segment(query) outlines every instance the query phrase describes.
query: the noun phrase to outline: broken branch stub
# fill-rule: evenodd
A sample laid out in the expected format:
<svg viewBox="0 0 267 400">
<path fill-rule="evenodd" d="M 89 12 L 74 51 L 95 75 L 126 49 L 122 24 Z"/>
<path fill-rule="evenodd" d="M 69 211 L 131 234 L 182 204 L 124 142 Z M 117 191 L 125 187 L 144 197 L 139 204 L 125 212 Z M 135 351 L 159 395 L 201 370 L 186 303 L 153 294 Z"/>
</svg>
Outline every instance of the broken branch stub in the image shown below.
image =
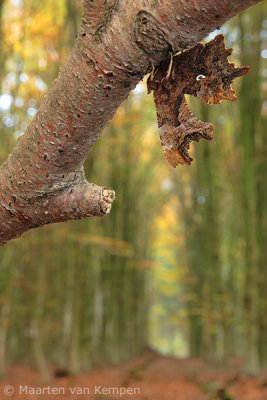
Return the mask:
<svg viewBox="0 0 267 400">
<path fill-rule="evenodd" d="M 208 104 L 220 104 L 223 99 L 231 101 L 236 101 L 235 93 L 231 87 L 233 80 L 238 77 L 246 75 L 250 68 L 248 66 L 237 68 L 231 63 L 229 63 L 228 58 L 232 53 L 232 49 L 225 49 L 224 37 L 220 34 L 213 40 L 204 45 L 199 44 L 189 50 L 176 55 L 172 55 L 159 66 L 149 77 L 147 83 L 148 93 L 153 92 L 156 109 L 162 147 L 165 156 L 168 161 L 174 168 L 181 164 L 185 164 L 190 165 L 192 160 L 188 152 L 191 141 L 197 142 L 201 139 L 212 140 L 213 124 L 200 121 L 190 110 L 185 99 L 185 94 L 193 95 Z"/>
</svg>

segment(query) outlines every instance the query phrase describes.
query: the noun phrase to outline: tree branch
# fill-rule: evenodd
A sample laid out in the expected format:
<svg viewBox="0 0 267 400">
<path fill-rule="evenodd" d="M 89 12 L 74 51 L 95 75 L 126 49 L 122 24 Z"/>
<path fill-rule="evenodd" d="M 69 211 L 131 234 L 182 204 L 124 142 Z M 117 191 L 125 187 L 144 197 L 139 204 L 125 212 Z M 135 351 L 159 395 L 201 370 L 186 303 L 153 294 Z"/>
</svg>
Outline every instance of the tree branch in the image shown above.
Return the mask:
<svg viewBox="0 0 267 400">
<path fill-rule="evenodd" d="M 258 2 L 258 0 L 221 1 L 217 0 L 171 0 L 167 1 L 155 0 L 122 1 L 118 0 L 85 0 L 81 28 L 72 52 L 37 114 L 11 154 L 0 169 L 0 244 L 20 235 L 26 230 L 49 223 L 83 218 L 89 216 L 102 216 L 109 212 L 115 196 L 113 191 L 102 188 L 87 182 L 83 170 L 83 164 L 91 147 L 98 138 L 105 125 L 111 120 L 120 104 L 125 100 L 138 81 L 170 53 L 185 49 L 195 45 L 216 28 L 241 11 Z"/>
</svg>

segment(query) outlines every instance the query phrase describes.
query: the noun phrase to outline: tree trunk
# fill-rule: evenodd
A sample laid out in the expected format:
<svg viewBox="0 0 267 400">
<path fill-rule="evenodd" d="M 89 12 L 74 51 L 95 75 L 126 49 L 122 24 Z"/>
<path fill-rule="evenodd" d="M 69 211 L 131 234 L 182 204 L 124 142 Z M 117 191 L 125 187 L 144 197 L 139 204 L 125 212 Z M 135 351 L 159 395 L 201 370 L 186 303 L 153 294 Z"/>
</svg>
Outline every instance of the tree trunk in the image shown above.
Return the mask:
<svg viewBox="0 0 267 400">
<path fill-rule="evenodd" d="M 260 34 L 263 18 L 263 8 L 260 7 L 254 15 L 250 26 L 240 17 L 241 38 L 245 37 L 244 33 L 246 28 L 250 30 L 249 34 L 254 35 L 255 39 L 250 49 L 245 48 L 244 38 L 241 44 L 241 62 L 253 62 L 254 68 L 251 72 L 255 79 L 245 80 L 241 83 L 241 97 L 239 105 L 240 109 L 240 134 L 242 141 L 243 158 L 242 179 L 243 192 L 242 193 L 242 204 L 243 216 L 245 280 L 244 297 L 244 311 L 246 319 L 246 347 L 245 356 L 249 370 L 253 372 L 257 371 L 259 367 L 259 351 L 258 347 L 259 339 L 258 323 L 259 311 L 259 270 L 258 272 L 259 246 L 257 232 L 258 200 L 256 147 L 257 143 L 258 127 L 258 121 L 260 120 L 261 108 L 260 90 L 261 86 L 260 73 L 260 55 L 261 45 Z M 247 93 L 250 94 L 248 98 Z"/>
<path fill-rule="evenodd" d="M 80 316 L 81 318 L 81 296 L 80 292 L 81 282 L 81 261 L 79 256 L 75 263 L 72 267 L 73 278 L 72 285 L 72 299 L 71 322 L 70 338 L 69 349 L 68 347 L 69 353 L 68 368 L 71 373 L 76 375 L 80 372 L 81 368 L 80 339 L 81 331 L 80 327 L 81 323 Z"/>
<path fill-rule="evenodd" d="M 119 105 L 124 101 L 140 79 L 171 52 L 176 52 L 193 46 L 205 37 L 210 32 L 241 11 L 258 2 L 258 0 L 239 0 L 223 3 L 218 0 L 163 1 L 139 0 L 135 2 L 112 0 L 84 0 L 84 7 L 81 28 L 71 54 L 34 119 L 7 160 L 0 169 L 0 245 L 20 235 L 26 230 L 49 223 L 94 216 L 102 216 L 109 212 L 115 193 L 87 182 L 83 168 L 83 164 L 91 147 L 98 138 L 103 128 L 114 115 Z"/>
<path fill-rule="evenodd" d="M 11 252 L 10 249 L 5 253 L 7 257 L 3 259 L 2 264 L 2 269 L 5 269 L 10 272 L 7 277 L 4 277 L 5 285 L 5 290 L 3 294 L 3 298 L 1 302 L 0 313 L 0 378 L 1 380 L 4 376 L 6 364 L 6 357 L 8 330 L 10 323 L 10 315 L 16 278 L 17 278 L 16 271 L 10 269 L 8 264 L 9 262 Z"/>
<path fill-rule="evenodd" d="M 51 378 L 47 365 L 44 347 L 43 340 L 43 320 L 44 308 L 46 292 L 46 270 L 44 262 L 44 255 L 42 250 L 40 256 L 42 258 L 37 269 L 36 284 L 36 293 L 34 303 L 33 311 L 33 315 L 31 323 L 31 327 L 33 332 L 33 352 L 36 366 L 41 373 L 43 381 L 47 383 L 49 382 Z"/>
</svg>

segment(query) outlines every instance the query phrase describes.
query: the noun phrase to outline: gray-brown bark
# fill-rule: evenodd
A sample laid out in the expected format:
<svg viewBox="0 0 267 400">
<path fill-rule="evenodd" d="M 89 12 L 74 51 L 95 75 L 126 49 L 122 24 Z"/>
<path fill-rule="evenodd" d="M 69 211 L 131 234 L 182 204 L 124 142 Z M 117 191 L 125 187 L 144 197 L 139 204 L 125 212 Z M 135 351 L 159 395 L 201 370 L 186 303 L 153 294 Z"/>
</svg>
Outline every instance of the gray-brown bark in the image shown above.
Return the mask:
<svg viewBox="0 0 267 400">
<path fill-rule="evenodd" d="M 82 218 L 89 216 L 101 216 L 109 213 L 115 192 L 87 183 L 83 170 L 83 164 L 89 151 L 105 126 L 139 80 L 170 53 L 188 48 L 196 44 L 210 32 L 241 11 L 258 2 L 260 0 L 238 0 L 234 1 L 204 0 L 179 1 L 175 0 L 139 0 L 134 2 L 114 0 L 84 0 L 84 9 L 81 28 L 71 54 L 42 105 L 38 113 L 7 160 L 0 169 L 0 245 L 29 229 L 49 223 Z"/>
</svg>

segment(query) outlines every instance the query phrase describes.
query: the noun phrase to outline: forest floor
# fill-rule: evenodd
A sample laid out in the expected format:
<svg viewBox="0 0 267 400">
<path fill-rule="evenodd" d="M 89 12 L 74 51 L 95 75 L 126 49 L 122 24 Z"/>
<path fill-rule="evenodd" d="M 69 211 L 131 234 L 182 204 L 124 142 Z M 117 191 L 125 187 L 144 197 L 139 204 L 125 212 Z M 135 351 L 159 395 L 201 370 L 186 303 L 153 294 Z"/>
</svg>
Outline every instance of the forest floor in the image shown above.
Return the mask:
<svg viewBox="0 0 267 400">
<path fill-rule="evenodd" d="M 219 368 L 209 363 L 194 359 L 178 359 L 160 356 L 152 351 L 143 356 L 117 365 L 100 367 L 76 376 L 69 375 L 60 377 L 54 377 L 48 386 L 42 383 L 40 374 L 27 366 L 18 365 L 7 368 L 5 379 L 0 381 L 0 399 L 28 400 L 37 400 L 41 399 L 50 400 L 83 400 L 87 399 L 98 400 L 202 400 L 267 400 L 267 371 L 255 377 L 240 372 L 240 366 L 236 363 L 225 369 Z M 64 375 L 64 371 L 59 370 L 55 373 Z"/>
</svg>

